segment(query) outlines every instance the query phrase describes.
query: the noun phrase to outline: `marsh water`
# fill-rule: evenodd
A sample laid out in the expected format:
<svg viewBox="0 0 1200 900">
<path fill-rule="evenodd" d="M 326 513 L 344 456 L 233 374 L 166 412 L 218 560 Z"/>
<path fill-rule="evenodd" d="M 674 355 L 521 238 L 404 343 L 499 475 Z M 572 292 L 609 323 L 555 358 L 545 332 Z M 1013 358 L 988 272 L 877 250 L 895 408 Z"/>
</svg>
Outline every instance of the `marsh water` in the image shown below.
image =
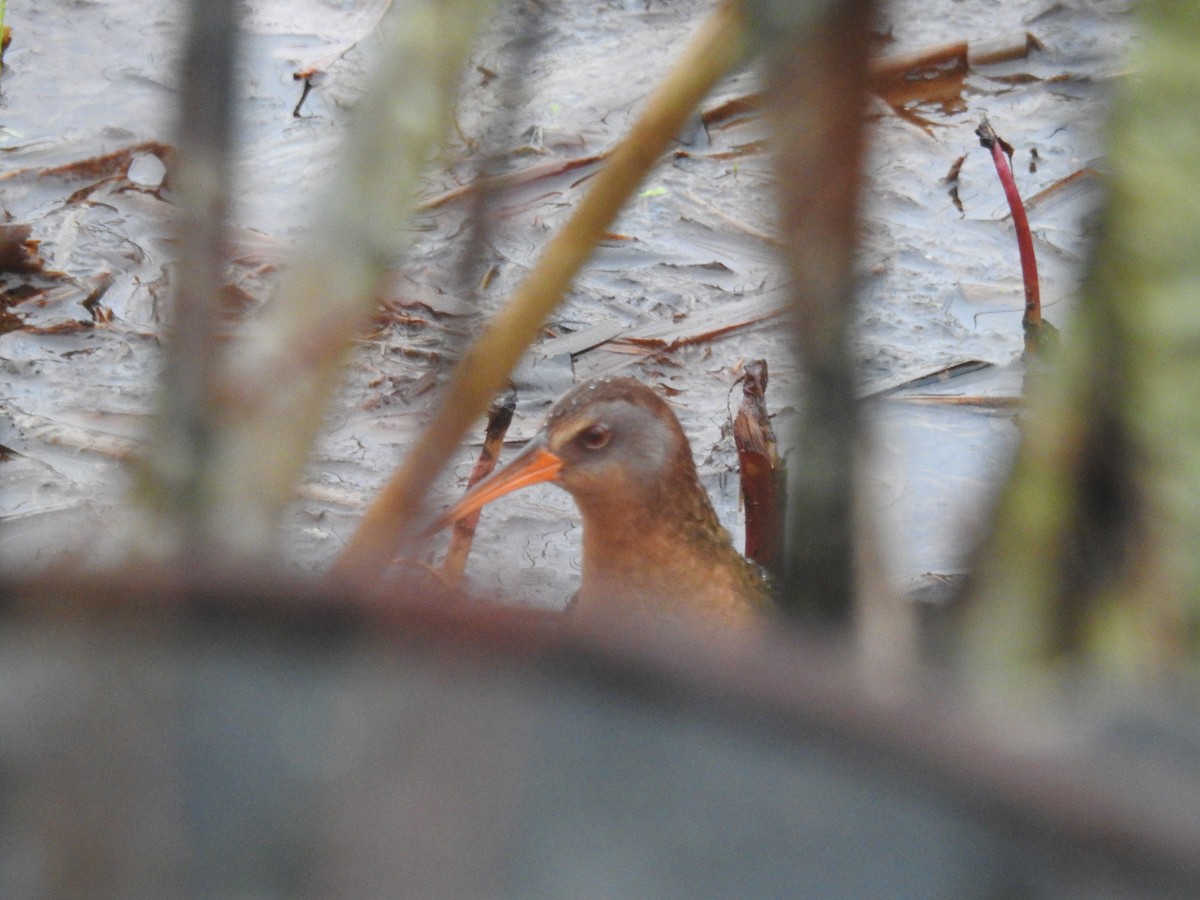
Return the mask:
<svg viewBox="0 0 1200 900">
<path fill-rule="evenodd" d="M 1029 52 L 1003 62 L 981 63 L 908 100 L 872 98 L 864 204 L 857 356 L 872 429 L 870 490 L 888 578 L 900 586 L 962 572 L 1015 446 L 1022 381 L 1021 275 L 1004 193 L 973 131 L 984 115 L 1015 149 L 1013 163 L 1034 229 L 1046 317 L 1067 331 L 1103 180 L 1104 108 L 1133 32 L 1127 2 L 1066 3 L 1030 0 L 997 4 L 899 0 L 882 6 L 876 27 L 879 55 L 911 53 L 951 42 L 1030 44 Z M 2 273 L 5 304 L 0 347 L 1 547 L 6 559 L 26 566 L 116 559 L 133 480 L 128 459 L 138 454 L 152 412 L 176 237 L 162 160 L 173 137 L 183 4 L 163 0 L 47 0 L 7 6 L 14 37 L 0 81 L 0 199 L 7 222 L 29 225 L 45 264 L 42 271 Z M 500 4 L 465 76 L 455 125 L 442 157 L 431 162 L 422 197 L 432 202 L 467 183 L 483 160 L 524 176 L 500 195 L 477 258 L 464 258 L 470 204 L 454 199 L 428 204 L 415 221 L 412 251 L 398 263 L 384 309 L 356 349 L 283 532 L 288 565 L 315 572 L 328 566 L 420 427 L 456 354 L 523 276 L 588 185 L 589 158 L 613 145 L 712 3 L 695 0 Z M 798 386 L 773 235 L 772 177 L 767 122 L 752 110 L 695 120 L 626 209 L 515 377 L 519 403 L 510 443 L 528 438 L 553 398 L 582 377 L 630 373 L 669 392 L 723 521 L 739 533 L 736 458 L 730 427 L 739 362 L 763 357 L 771 366 L 768 400 L 789 468 L 805 464 L 789 447 Z M 234 184 L 235 243 L 229 290 L 234 316 L 266 302 L 337 165 L 346 120 L 370 70 L 379 0 L 251 0 L 245 7 Z M 566 493 L 547 485 L 507 498 L 487 511 L 468 572 L 479 593 L 555 607 L 572 592 L 579 564 L 579 524 Z M 751 66 L 724 81 L 704 109 L 756 92 L 759 74 Z M 465 446 L 437 485 L 442 500 L 460 491 L 478 446 Z M 317 63 L 326 73 L 302 104 L 293 73 Z M 928 384 L 914 381 L 967 361 L 969 374 Z M 465 289 L 464 266 L 489 276 Z"/>
</svg>

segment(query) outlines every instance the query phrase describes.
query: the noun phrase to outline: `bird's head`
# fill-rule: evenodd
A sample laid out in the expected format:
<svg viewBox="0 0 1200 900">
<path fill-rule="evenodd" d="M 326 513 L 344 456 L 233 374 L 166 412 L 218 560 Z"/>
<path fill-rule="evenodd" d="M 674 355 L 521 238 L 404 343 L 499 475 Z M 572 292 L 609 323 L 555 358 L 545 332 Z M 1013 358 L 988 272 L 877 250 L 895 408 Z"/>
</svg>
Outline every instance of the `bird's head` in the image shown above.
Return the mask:
<svg viewBox="0 0 1200 900">
<path fill-rule="evenodd" d="M 563 396 L 553 407 L 537 436 L 508 464 L 475 486 L 434 523 L 438 529 L 519 488 L 547 481 L 557 482 L 571 493 L 585 515 L 629 505 L 651 508 L 680 487 L 678 481 L 683 478 L 689 486 L 695 483 L 695 468 L 685 435 L 670 408 L 651 388 L 631 378 L 608 378 L 585 382 Z"/>
</svg>

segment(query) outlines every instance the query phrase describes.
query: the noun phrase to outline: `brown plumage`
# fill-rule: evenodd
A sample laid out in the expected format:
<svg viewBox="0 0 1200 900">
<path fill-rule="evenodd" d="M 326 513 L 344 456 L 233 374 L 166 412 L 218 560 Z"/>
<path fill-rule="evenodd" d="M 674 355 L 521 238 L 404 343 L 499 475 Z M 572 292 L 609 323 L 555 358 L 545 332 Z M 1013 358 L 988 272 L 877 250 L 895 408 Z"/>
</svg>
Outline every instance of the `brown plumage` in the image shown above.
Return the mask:
<svg viewBox="0 0 1200 900">
<path fill-rule="evenodd" d="M 477 485 L 437 521 L 441 528 L 511 491 L 541 481 L 555 481 L 572 495 L 583 516 L 583 561 L 581 583 L 572 611 L 581 616 L 618 609 L 664 616 L 703 616 L 727 622 L 751 621 L 772 607 L 769 591 L 758 570 L 733 548 L 729 534 L 721 525 L 699 480 L 685 433 L 667 404 L 648 386 L 629 378 L 609 378 L 585 382 L 564 395 L 552 408 L 539 434 L 506 466 Z"/>
</svg>

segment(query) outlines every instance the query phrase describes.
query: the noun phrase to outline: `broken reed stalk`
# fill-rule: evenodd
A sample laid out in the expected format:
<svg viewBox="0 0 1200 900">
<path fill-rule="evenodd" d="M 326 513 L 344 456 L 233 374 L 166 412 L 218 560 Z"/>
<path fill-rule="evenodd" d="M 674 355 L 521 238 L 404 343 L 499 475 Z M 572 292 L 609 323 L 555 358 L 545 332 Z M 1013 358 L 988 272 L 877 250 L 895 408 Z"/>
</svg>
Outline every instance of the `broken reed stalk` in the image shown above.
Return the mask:
<svg viewBox="0 0 1200 900">
<path fill-rule="evenodd" d="M 429 484 L 457 448 L 466 430 L 502 387 L 519 360 L 624 205 L 717 81 L 743 58 L 745 42 L 744 16 L 738 3 L 724 2 L 717 7 L 650 98 L 626 138 L 617 145 L 569 220 L 547 246 L 533 270 L 460 361 L 444 391 L 435 414 L 401 466 L 370 507 L 333 568 L 333 577 L 366 588 L 372 586 L 408 536 L 414 533 Z"/>
<path fill-rule="evenodd" d="M 489 475 L 495 468 L 504 439 L 512 419 L 516 403 L 516 392 L 510 388 L 493 403 L 489 411 L 484 443 L 477 461 L 468 480 L 468 489 Z M 451 541 L 442 565 L 442 572 L 449 581 L 458 582 L 462 577 L 482 510 L 477 511 L 455 522 L 451 535 Z"/>
<path fill-rule="evenodd" d="M 1010 208 L 1017 239 L 1024 286 L 1025 305 L 1022 322 L 1027 352 L 1038 352 L 1044 339 L 1055 330 L 1042 320 L 1039 281 L 1032 237 L 1025 208 L 1016 185 L 1010 162 L 1013 148 L 996 134 L 986 117 L 975 132 L 984 148 L 989 150 Z"/>
<path fill-rule="evenodd" d="M 887 85 L 913 79 L 920 73 L 938 69 L 946 71 L 959 70 L 965 71 L 970 67 L 985 66 L 1028 57 L 1030 49 L 1043 47 L 1037 38 L 1027 32 L 1020 32 L 992 41 L 960 41 L 924 48 L 916 52 L 878 57 L 871 61 L 870 70 L 875 90 L 886 91 Z"/>
<path fill-rule="evenodd" d="M 733 424 L 733 432 L 739 460 L 740 483 L 745 512 L 745 555 L 774 575 L 779 575 L 783 561 L 785 481 L 775 435 L 768 415 L 765 397 L 768 375 L 767 361 L 761 359 L 745 363 L 742 382 L 743 398 Z"/>
</svg>

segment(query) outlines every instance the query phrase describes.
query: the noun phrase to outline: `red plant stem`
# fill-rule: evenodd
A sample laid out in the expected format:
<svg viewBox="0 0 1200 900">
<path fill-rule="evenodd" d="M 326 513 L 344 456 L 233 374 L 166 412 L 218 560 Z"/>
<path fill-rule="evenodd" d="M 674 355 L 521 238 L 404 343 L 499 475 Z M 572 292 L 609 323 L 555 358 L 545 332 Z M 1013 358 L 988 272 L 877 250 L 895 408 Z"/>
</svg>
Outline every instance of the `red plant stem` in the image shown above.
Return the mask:
<svg viewBox="0 0 1200 900">
<path fill-rule="evenodd" d="M 1041 310 L 1039 282 L 1032 238 L 1025 209 L 1016 185 L 1008 158 L 1011 148 L 995 133 L 986 117 L 976 131 L 982 146 L 990 151 L 1010 208 L 1016 233 L 1023 276 L 1025 297 L 1025 311 L 1022 325 L 1028 328 L 1041 325 Z"/>
</svg>

